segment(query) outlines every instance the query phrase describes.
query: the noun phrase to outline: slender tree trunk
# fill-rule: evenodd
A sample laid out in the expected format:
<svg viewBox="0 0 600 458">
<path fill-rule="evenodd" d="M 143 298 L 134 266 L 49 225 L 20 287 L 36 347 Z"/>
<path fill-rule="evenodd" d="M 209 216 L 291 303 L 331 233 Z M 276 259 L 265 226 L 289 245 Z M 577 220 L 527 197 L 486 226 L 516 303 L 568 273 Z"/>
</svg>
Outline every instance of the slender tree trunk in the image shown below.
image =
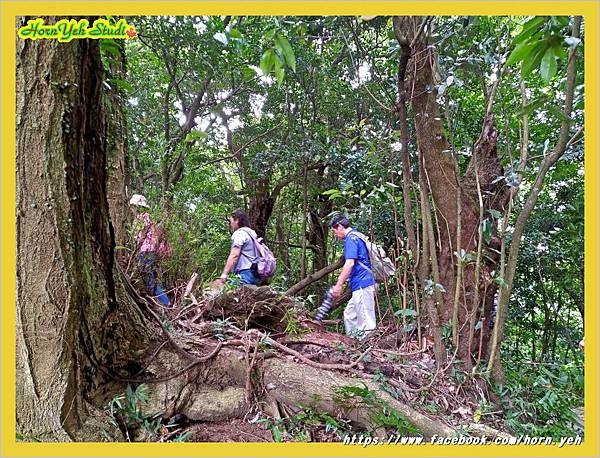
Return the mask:
<svg viewBox="0 0 600 458">
<path fill-rule="evenodd" d="M 333 211 L 333 202 L 320 193 L 335 186 L 338 178 L 337 173 L 325 164 L 320 165 L 322 166 L 316 168 L 314 177 L 311 184 L 313 188 L 309 205 L 310 211 L 310 240 L 311 244 L 314 248 L 313 255 L 313 272 L 317 272 L 328 265 L 328 240 L 329 230 L 327 218 Z"/>
<path fill-rule="evenodd" d="M 327 265 L 327 226 L 321 222 L 320 211 L 311 207 L 309 216 L 310 218 L 310 243 L 314 248 L 313 255 L 312 272 L 315 272 L 321 269 Z"/>
<path fill-rule="evenodd" d="M 434 340 L 434 351 L 436 358 L 436 364 L 439 370 L 446 364 L 446 347 L 443 340 L 441 324 L 438 309 L 439 301 L 441 298 L 437 285 L 432 287 L 427 287 L 429 279 L 429 273 L 433 270 L 431 266 L 436 256 L 431 254 L 435 249 L 435 241 L 432 240 L 433 236 L 431 217 L 431 212 L 429 204 L 429 195 L 424 176 L 424 166 L 419 166 L 419 181 L 421 192 L 421 205 L 423 222 L 422 226 L 423 234 L 422 238 L 423 242 L 423 258 L 420 263 L 420 282 L 422 286 L 422 302 L 425 306 L 430 324 L 430 332 Z"/>
<path fill-rule="evenodd" d="M 279 243 L 277 244 L 278 248 L 278 262 L 280 261 L 282 265 L 287 271 L 291 270 L 289 255 L 289 249 L 286 244 L 285 226 L 284 215 L 284 211 L 280 203 L 279 210 L 276 215 L 276 238 Z"/>
<path fill-rule="evenodd" d="M 544 303 L 543 308 L 544 306 L 544 320 L 542 334 L 542 346 L 541 351 L 542 359 L 547 357 L 549 345 L 551 330 L 552 319 L 551 318 L 549 304 Z"/>
<path fill-rule="evenodd" d="M 300 273 L 300 277 L 302 278 L 306 277 L 307 267 L 307 242 L 308 236 L 307 231 L 308 207 L 308 200 L 307 177 L 307 164 L 305 161 L 303 169 L 303 205 L 302 210 L 303 216 L 302 221 L 301 260 Z"/>
<path fill-rule="evenodd" d="M 544 158 L 539 167 L 533 188 L 526 200 L 524 205 L 516 220 L 509 252 L 505 277 L 506 287 L 500 289 L 495 326 L 489 349 L 488 371 L 490 371 L 495 380 L 502 382 L 504 378 L 500 355 L 500 344 L 503 336 L 504 326 L 508 311 L 508 306 L 514 280 L 520 248 L 520 243 L 525 229 L 525 225 L 536 203 L 547 173 L 554 164 L 566 151 L 569 138 L 570 126 L 570 118 L 573 106 L 574 93 L 576 82 L 576 67 L 577 47 L 569 51 L 568 56 L 567 75 L 564 106 L 563 111 L 565 118 L 561 125 L 558 140 L 551 153 Z M 572 36 L 578 39 L 581 22 L 581 17 L 574 17 Z"/>
<path fill-rule="evenodd" d="M 400 152 L 402 164 L 402 186 L 404 205 L 404 222 L 408 237 L 408 247 L 411 252 L 413 257 L 417 255 L 417 246 L 412 211 L 412 203 L 411 194 L 412 180 L 410 158 L 408 148 L 409 141 L 408 124 L 406 78 L 406 72 L 411 53 L 411 49 L 408 42 L 401 29 L 401 25 L 398 17 L 394 17 L 393 21 L 395 36 L 401 47 L 401 54 L 398 69 L 397 83 L 398 99 L 396 106 L 398 118 L 398 129 L 400 133 Z"/>
</svg>

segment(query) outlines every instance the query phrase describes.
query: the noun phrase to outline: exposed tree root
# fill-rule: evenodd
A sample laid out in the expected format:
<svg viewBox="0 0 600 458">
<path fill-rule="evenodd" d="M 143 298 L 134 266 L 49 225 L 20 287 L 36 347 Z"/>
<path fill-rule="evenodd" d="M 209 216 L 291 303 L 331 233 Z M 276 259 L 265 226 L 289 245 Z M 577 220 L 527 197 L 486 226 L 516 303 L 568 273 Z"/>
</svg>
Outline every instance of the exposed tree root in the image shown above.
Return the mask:
<svg viewBox="0 0 600 458">
<path fill-rule="evenodd" d="M 284 318 L 288 312 L 296 314 L 301 311 L 302 307 L 298 301 L 282 293 L 277 292 L 267 286 L 259 287 L 245 286 L 226 294 L 220 294 L 203 308 L 203 319 L 210 320 L 231 318 L 237 326 L 242 328 L 257 327 L 273 332 L 280 332 L 285 330 L 286 324 Z"/>
<path fill-rule="evenodd" d="M 375 335 L 363 342 L 335 333 L 328 332 L 310 320 L 299 302 L 267 287 L 244 287 L 209 299 L 201 298 L 195 308 L 157 311 L 157 304 L 137 300 L 149 308 L 145 313 L 162 326 L 168 340 L 155 347 L 133 377 L 119 377 L 119 382 L 148 383 L 149 402 L 142 408 L 147 415 L 160 412 L 164 419 L 183 417 L 190 421 L 215 422 L 266 415 L 276 420 L 298 411 L 303 407 L 326 413 L 350 424 L 354 430 L 385 432 L 382 427 L 388 425 L 388 433 L 397 431 L 384 420 L 394 413 L 415 427 L 424 437 L 457 435 L 459 427 L 467 426 L 478 400 L 467 384 L 457 385 L 441 375 L 437 380 L 432 373 L 435 364 L 429 347 L 425 346 L 418 351 L 403 352 L 377 348 L 382 336 Z M 506 435 L 492 426 L 475 424 L 470 428 L 471 434 Z M 291 318 L 302 335 L 297 339 L 284 333 Z M 435 412 L 426 412 L 422 407 L 428 402 L 435 407 Z M 167 327 L 162 316 L 173 317 Z M 464 405 L 471 398 L 471 404 Z"/>
</svg>

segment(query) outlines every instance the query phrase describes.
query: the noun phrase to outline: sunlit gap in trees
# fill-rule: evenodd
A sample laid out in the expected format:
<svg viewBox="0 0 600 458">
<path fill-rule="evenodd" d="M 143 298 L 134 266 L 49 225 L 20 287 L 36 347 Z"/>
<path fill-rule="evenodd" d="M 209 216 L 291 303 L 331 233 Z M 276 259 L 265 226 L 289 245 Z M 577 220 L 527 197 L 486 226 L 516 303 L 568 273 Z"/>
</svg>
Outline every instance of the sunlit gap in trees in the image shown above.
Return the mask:
<svg viewBox="0 0 600 458">
<path fill-rule="evenodd" d="M 348 79 L 350 86 L 354 89 L 356 89 L 363 84 L 371 80 L 371 66 L 367 62 L 363 62 L 358 69 L 357 75 L 352 79 Z"/>
</svg>

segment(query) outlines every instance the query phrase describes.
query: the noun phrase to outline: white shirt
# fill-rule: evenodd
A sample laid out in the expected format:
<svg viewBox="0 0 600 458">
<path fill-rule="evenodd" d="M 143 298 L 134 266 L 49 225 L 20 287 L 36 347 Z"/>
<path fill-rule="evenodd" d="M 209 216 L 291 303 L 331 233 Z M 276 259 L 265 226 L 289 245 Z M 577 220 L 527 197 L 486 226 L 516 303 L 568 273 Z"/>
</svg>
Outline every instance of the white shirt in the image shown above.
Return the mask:
<svg viewBox="0 0 600 458">
<path fill-rule="evenodd" d="M 240 256 L 233 270 L 235 274 L 242 270 L 250 269 L 252 264 L 256 259 L 256 252 L 252 238 L 248 232 L 250 232 L 255 239 L 257 236 L 256 231 L 246 227 L 244 228 L 240 228 L 233 232 L 231 239 L 232 241 L 232 247 L 236 247 L 240 248 Z"/>
</svg>

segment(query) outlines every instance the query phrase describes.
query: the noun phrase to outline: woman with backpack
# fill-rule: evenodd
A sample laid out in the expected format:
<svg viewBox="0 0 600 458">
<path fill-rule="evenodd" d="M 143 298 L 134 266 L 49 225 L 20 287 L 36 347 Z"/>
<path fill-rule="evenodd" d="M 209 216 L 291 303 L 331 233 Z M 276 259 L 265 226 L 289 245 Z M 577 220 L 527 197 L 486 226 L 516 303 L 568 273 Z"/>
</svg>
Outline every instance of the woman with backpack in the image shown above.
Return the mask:
<svg viewBox="0 0 600 458">
<path fill-rule="evenodd" d="M 139 194 L 134 194 L 130 200 L 130 205 L 133 207 L 135 216 L 134 225 L 136 248 L 140 272 L 141 272 L 149 294 L 156 298 L 163 306 L 170 306 L 171 302 L 169 298 L 158 280 L 158 268 L 160 259 L 172 255 L 172 248 L 166 239 L 164 229 L 153 221 L 148 211 L 150 208 L 145 197 Z"/>
<path fill-rule="evenodd" d="M 258 256 L 256 251 L 255 242 L 257 235 L 255 231 L 251 229 L 248 217 L 244 211 L 237 208 L 229 218 L 229 222 L 232 232 L 231 241 L 231 250 L 221 275 L 217 280 L 223 284 L 226 282 L 228 274 L 232 272 L 240 276 L 242 284 L 258 285 L 262 279 L 257 275 L 252 267 L 256 262 Z"/>
</svg>

